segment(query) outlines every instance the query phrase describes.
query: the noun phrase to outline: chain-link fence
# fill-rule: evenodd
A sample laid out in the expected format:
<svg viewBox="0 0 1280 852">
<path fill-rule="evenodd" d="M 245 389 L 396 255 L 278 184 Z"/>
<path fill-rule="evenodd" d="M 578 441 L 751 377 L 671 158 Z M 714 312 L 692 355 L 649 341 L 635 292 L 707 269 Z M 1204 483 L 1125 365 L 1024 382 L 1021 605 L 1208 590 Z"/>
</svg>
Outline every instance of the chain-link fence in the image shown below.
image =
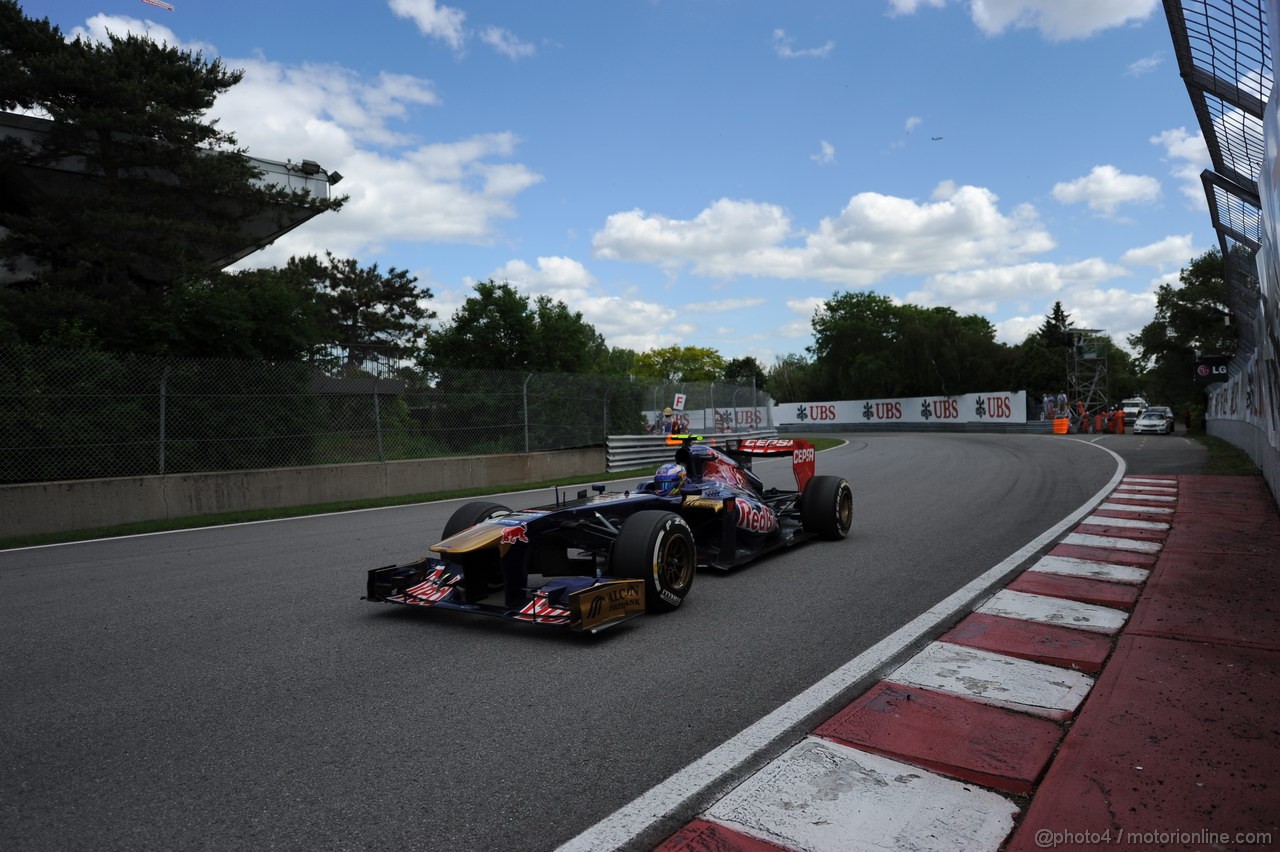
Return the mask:
<svg viewBox="0 0 1280 852">
<path fill-rule="evenodd" d="M 0 482 L 28 482 L 541 451 L 603 445 L 609 434 L 639 434 L 652 430 L 656 413 L 645 409 L 669 405 L 673 393 L 686 393 L 690 404 L 713 410 L 712 420 L 742 420 L 740 429 L 754 428 L 744 401 L 757 397 L 750 389 L 693 385 L 655 388 L 617 376 L 444 369 L 428 375 L 405 369 L 375 375 L 359 370 L 323 369 L 316 364 L 204 359 L 169 359 L 33 347 L 0 347 Z"/>
<path fill-rule="evenodd" d="M 673 432 L 719 433 L 748 431 L 772 428 L 773 400 L 768 394 L 753 387 L 711 382 L 678 382 L 648 386 L 641 393 L 647 431 L 661 431 L 664 410 L 672 407 Z"/>
</svg>

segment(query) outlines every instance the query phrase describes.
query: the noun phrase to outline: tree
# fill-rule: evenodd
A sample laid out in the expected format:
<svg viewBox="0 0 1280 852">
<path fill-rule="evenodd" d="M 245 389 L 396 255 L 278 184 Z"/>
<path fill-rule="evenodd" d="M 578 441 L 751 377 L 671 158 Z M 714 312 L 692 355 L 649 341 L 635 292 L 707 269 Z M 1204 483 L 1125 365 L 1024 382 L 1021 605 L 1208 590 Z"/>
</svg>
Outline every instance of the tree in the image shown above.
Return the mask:
<svg viewBox="0 0 1280 852">
<path fill-rule="evenodd" d="M 723 370 L 723 379 L 728 383 L 746 387 L 753 387 L 757 390 L 763 390 L 767 383 L 767 377 L 762 367 L 754 357 L 749 356 L 728 360 Z"/>
<path fill-rule="evenodd" d="M 110 36 L 107 45 L 80 38 L 66 43 L 55 25 L 24 18 L 15 0 L 0 0 L 0 108 L 39 110 L 50 117 L 49 131 L 32 143 L 13 138 L 0 147 L 0 174 L 11 188 L 0 210 L 0 262 L 24 278 L 0 291 L 0 312 L 20 338 L 32 343 L 75 322 L 102 345 L 120 350 L 147 344 L 147 326 L 164 320 L 166 296 L 184 280 L 204 278 L 245 244 L 243 223 L 303 208 L 316 211 L 340 208 L 342 202 L 257 184 L 258 172 L 231 136 L 203 119 L 218 95 L 240 81 L 243 72 L 225 70 L 221 62 L 137 36 Z M 25 177 L 32 169 L 55 178 L 36 182 Z"/>
<path fill-rule="evenodd" d="M 324 306 L 312 280 L 291 266 L 285 269 L 252 269 L 233 273 L 217 272 L 205 277 L 183 281 L 170 292 L 163 324 L 151 324 L 153 348 L 177 356 L 230 358 L 281 362 L 301 360 L 313 352 L 316 345 L 333 340 L 328 333 Z"/>
<path fill-rule="evenodd" d="M 1062 347 L 1070 347 L 1073 342 L 1072 334 L 1073 324 L 1070 319 L 1070 315 L 1064 310 L 1061 301 L 1056 301 L 1036 333 L 1044 345 L 1049 348 Z"/>
<path fill-rule="evenodd" d="M 609 347 L 592 366 L 592 371 L 611 376 L 627 376 L 631 374 L 638 353 L 633 350 L 622 347 Z"/>
<path fill-rule="evenodd" d="M 355 259 L 337 257 L 327 251 L 323 263 L 313 256 L 290 259 L 287 269 L 288 277 L 309 279 L 318 294 L 318 301 L 324 313 L 322 335 L 319 342 L 330 344 L 342 350 L 348 367 L 356 367 L 371 361 L 397 361 L 418 355 L 425 331 L 421 323 L 435 317 L 435 313 L 422 304 L 432 296 L 430 289 L 415 286 L 418 279 L 392 266 L 384 276 L 376 263 L 362 269 Z"/>
<path fill-rule="evenodd" d="M 895 305 L 889 298 L 868 292 L 835 294 L 813 318 L 815 343 L 811 346 L 819 387 L 814 389 L 824 398 L 857 399 L 945 394 L 954 395 L 998 387 L 1004 374 L 1005 348 L 996 342 L 992 324 L 979 315 L 959 316 L 950 308 Z"/>
<path fill-rule="evenodd" d="M 580 312 L 570 311 L 565 303 L 540 294 L 533 302 L 534 326 L 533 353 L 530 368 L 552 372 L 597 372 L 598 365 L 605 361 L 608 349 L 603 338 L 590 323 L 585 322 Z"/>
<path fill-rule="evenodd" d="M 588 372 L 607 360 L 608 349 L 602 336 L 576 312 L 570 311 L 564 303 L 540 295 L 532 301 L 506 282 L 498 284 L 491 279 L 474 285 L 475 294 L 469 297 L 442 328 L 430 335 L 423 364 L 430 369 L 446 368 L 499 369 L 550 372 Z"/>
<path fill-rule="evenodd" d="M 688 346 L 672 346 L 639 353 L 631 370 L 634 376 L 659 382 L 712 382 L 720 378 L 725 367 L 725 360 L 716 350 L 704 347 Z"/>
<path fill-rule="evenodd" d="M 802 355 L 792 353 L 785 356 L 778 356 L 767 375 L 767 382 L 771 393 L 779 402 L 815 401 L 824 398 L 818 382 L 814 365 Z"/>
<path fill-rule="evenodd" d="M 1222 253 L 1214 248 L 1195 259 L 1179 273 L 1179 287 L 1164 283 L 1157 289 L 1156 317 L 1128 340 L 1136 351 L 1138 366 L 1145 369 L 1143 388 L 1154 397 L 1176 406 L 1188 406 L 1198 401 L 1201 393 L 1194 379 L 1195 353 L 1233 355 L 1236 344 L 1235 330 L 1227 323 L 1230 316 Z"/>
</svg>

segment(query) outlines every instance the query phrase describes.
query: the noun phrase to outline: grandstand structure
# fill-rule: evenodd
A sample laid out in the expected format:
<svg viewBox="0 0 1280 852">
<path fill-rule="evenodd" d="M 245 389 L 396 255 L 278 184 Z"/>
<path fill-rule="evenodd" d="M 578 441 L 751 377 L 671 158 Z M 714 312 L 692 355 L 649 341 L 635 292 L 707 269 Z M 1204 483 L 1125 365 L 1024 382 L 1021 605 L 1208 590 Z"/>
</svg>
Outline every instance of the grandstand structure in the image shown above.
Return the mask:
<svg viewBox="0 0 1280 852">
<path fill-rule="evenodd" d="M 1187 88 L 1191 103 L 1210 155 L 1211 166 L 1200 174 L 1211 218 L 1224 259 L 1229 308 L 1238 339 L 1234 363 L 1243 364 L 1258 347 L 1256 324 L 1261 295 L 1256 259 L 1265 235 L 1259 187 L 1265 157 L 1264 114 L 1274 78 L 1266 8 L 1269 0 L 1163 0 L 1181 76 Z"/>
<path fill-rule="evenodd" d="M 19 211 L 50 191 L 92 192 L 95 181 L 94 176 L 86 173 L 78 161 L 69 159 L 51 166 L 16 165 L 0 170 L 0 209 Z M 226 268 L 272 242 L 317 215 L 321 211 L 292 205 L 272 204 L 256 216 L 244 218 L 240 224 L 241 244 L 229 253 L 213 250 L 206 246 L 192 245 L 191 250 L 213 269 Z M 343 178 L 338 172 L 327 170 L 308 158 L 281 162 L 251 157 L 245 157 L 261 174 L 259 181 L 263 184 L 291 189 L 304 189 L 314 198 L 330 198 L 330 187 Z M 33 146 L 51 131 L 52 120 L 24 114 L 0 112 L 0 140 L 17 140 Z M 15 267 L 12 271 L 0 263 L 0 285 L 30 277 L 32 265 L 20 259 L 11 259 Z"/>
<path fill-rule="evenodd" d="M 1200 176 L 1223 257 L 1228 307 L 1237 345 L 1223 381 L 1210 384 L 1206 399 L 1206 426 L 1209 433 L 1244 449 L 1259 468 L 1280 504 L 1280 203 L 1280 102 L 1273 98 L 1273 55 L 1280 43 L 1280 0 L 1164 0 L 1163 4 L 1182 76 L 1212 163 Z"/>
</svg>

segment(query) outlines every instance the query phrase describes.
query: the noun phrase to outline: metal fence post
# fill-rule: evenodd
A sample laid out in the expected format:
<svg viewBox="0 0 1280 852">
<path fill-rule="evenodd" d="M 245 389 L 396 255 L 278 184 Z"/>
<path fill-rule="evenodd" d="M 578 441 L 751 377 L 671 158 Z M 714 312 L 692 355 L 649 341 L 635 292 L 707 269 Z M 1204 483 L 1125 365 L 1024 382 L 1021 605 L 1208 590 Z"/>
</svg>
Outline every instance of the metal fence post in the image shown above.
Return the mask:
<svg viewBox="0 0 1280 852">
<path fill-rule="evenodd" d="M 159 388 L 159 435 L 158 458 L 159 474 L 164 476 L 166 461 L 166 418 L 167 396 L 167 380 L 171 370 L 171 365 L 166 365 L 161 376 Z"/>
<path fill-rule="evenodd" d="M 603 410 L 602 421 L 602 442 L 607 441 L 609 420 L 608 413 L 608 398 L 612 388 L 606 387 L 604 393 L 602 406 Z"/>
<path fill-rule="evenodd" d="M 522 391 L 525 449 L 525 453 L 530 453 L 529 426 L 528 401 L 527 392 L 527 386 L 534 374 L 530 373 L 526 377 L 523 384 Z"/>
<path fill-rule="evenodd" d="M 375 428 L 378 453 L 378 460 L 381 462 L 385 461 L 380 413 L 380 402 L 378 392 L 378 378 L 375 374 L 373 378 L 373 404 L 375 420 Z"/>
</svg>

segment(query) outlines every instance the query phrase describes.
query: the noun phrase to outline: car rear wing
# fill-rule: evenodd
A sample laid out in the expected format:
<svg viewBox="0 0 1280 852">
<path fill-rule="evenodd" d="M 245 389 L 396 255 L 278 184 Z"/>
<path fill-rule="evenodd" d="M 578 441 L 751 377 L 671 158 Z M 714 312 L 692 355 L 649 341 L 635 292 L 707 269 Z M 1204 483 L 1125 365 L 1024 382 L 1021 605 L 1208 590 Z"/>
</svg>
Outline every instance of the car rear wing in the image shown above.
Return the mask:
<svg viewBox="0 0 1280 852">
<path fill-rule="evenodd" d="M 815 474 L 816 462 L 816 448 L 808 441 L 803 439 L 785 438 L 758 438 L 742 440 L 738 445 L 735 452 L 754 457 L 774 457 L 790 455 L 798 491 L 803 492 L 808 482 Z"/>
<path fill-rule="evenodd" d="M 725 440 L 726 444 L 722 450 L 727 454 L 744 462 L 749 469 L 751 458 L 791 456 L 798 491 L 803 492 L 808 482 L 815 474 L 816 460 L 816 450 L 813 444 L 804 439 L 792 438 L 757 438 L 737 440 L 722 437 L 704 440 L 702 436 L 681 434 L 667 436 L 667 443 L 673 445 L 686 445 L 696 440 L 715 446 L 718 440 Z"/>
</svg>

